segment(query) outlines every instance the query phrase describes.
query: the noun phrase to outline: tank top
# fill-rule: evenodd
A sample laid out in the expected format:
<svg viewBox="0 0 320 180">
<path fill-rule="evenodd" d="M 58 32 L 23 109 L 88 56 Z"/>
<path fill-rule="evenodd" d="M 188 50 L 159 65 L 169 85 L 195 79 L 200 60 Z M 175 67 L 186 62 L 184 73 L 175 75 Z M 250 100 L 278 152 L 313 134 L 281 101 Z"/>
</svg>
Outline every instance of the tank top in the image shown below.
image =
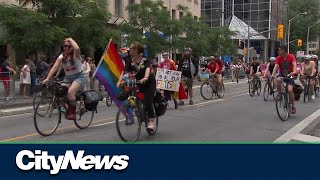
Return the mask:
<svg viewBox="0 0 320 180">
<path fill-rule="evenodd" d="M 308 75 L 311 75 L 312 73 L 312 64 L 310 61 L 307 65 L 305 62 L 304 67 L 304 73 Z"/>
<path fill-rule="evenodd" d="M 272 73 L 275 66 L 275 64 L 272 65 L 270 62 L 269 68 L 269 72 Z"/>
<path fill-rule="evenodd" d="M 69 76 L 77 74 L 83 71 L 82 70 L 82 69 L 80 57 L 74 57 L 74 64 L 72 65 L 69 60 L 69 58 L 66 63 L 63 63 L 62 61 L 62 65 L 66 76 Z M 62 53 L 58 58 L 61 62 L 63 57 L 63 56 Z"/>
</svg>

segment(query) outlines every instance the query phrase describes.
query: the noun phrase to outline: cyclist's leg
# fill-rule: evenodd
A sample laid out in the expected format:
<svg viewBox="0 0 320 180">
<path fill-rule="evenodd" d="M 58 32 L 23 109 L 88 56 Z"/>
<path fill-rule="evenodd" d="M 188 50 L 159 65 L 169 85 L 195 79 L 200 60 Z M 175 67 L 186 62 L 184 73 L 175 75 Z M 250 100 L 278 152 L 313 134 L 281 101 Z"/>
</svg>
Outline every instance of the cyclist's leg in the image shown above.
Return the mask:
<svg viewBox="0 0 320 180">
<path fill-rule="evenodd" d="M 187 84 L 189 96 L 190 101 L 189 102 L 190 105 L 194 104 L 193 103 L 193 79 L 190 77 L 188 77 L 187 80 Z"/>
<path fill-rule="evenodd" d="M 220 74 L 216 74 L 217 81 L 220 91 L 222 88 L 222 75 Z"/>
<path fill-rule="evenodd" d="M 144 104 L 145 112 L 147 112 L 148 124 L 148 129 L 154 129 L 155 127 L 154 121 L 155 115 L 154 109 L 153 105 L 155 92 L 156 90 L 155 85 L 156 87 L 155 82 L 149 85 L 145 86 L 141 89 L 144 95 L 143 104 Z"/>
<path fill-rule="evenodd" d="M 288 85 L 288 91 L 290 103 L 292 104 L 292 113 L 294 114 L 296 110 L 295 107 L 295 101 L 293 89 L 293 85 L 294 84 L 290 83 Z"/>
<path fill-rule="evenodd" d="M 304 77 L 303 79 L 301 75 L 300 74 L 300 78 L 299 78 L 301 83 L 303 86 L 304 88 L 306 84 Z"/>
<path fill-rule="evenodd" d="M 74 120 L 76 119 L 76 94 L 84 87 L 85 83 L 85 79 L 83 75 L 79 75 L 75 80 L 73 80 L 68 90 L 68 98 L 69 102 L 68 102 L 69 107 L 68 108 L 67 119 Z"/>
<path fill-rule="evenodd" d="M 314 89 L 315 85 L 315 81 L 313 77 L 310 79 L 310 85 L 311 95 L 315 95 L 315 94 L 314 91 L 315 93 Z"/>
</svg>

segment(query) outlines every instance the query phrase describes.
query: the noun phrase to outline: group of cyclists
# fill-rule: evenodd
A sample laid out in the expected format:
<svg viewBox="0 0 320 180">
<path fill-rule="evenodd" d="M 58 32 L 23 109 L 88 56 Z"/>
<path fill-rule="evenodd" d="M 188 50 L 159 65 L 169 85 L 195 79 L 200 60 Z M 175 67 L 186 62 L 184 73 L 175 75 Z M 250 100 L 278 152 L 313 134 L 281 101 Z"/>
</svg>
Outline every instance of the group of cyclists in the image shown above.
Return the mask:
<svg viewBox="0 0 320 180">
<path fill-rule="evenodd" d="M 317 55 L 306 55 L 300 58 L 303 60 L 300 64 L 300 71 L 299 69 L 297 60 L 293 54 L 288 54 L 286 46 L 282 46 L 278 48 L 279 57 L 271 57 L 269 62 L 266 67 L 266 69 L 263 75 L 264 78 L 271 78 L 274 85 L 272 93 L 277 92 L 278 96 L 275 98 L 280 98 L 279 94 L 281 87 L 281 78 L 286 77 L 285 82 L 287 85 L 290 103 L 292 104 L 291 114 L 296 114 L 295 98 L 294 91 L 295 83 L 294 79 L 300 74 L 300 78 L 299 79 L 304 88 L 306 84 L 306 78 L 310 76 L 310 87 L 311 99 L 314 100 L 315 98 L 315 87 L 319 87 L 318 71 L 320 73 L 319 64 L 320 62 Z M 258 62 L 254 61 L 251 65 L 251 75 L 258 77 L 260 77 L 261 73 L 262 73 Z"/>
</svg>

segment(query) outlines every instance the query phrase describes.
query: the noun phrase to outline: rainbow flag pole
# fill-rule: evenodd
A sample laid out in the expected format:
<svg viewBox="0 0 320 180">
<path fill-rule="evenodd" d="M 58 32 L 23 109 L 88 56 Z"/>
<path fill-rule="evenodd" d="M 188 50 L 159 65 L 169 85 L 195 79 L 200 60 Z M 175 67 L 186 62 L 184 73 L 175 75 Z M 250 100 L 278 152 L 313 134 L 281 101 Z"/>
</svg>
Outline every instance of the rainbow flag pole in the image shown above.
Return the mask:
<svg viewBox="0 0 320 180">
<path fill-rule="evenodd" d="M 108 94 L 116 105 L 120 108 L 122 113 L 127 117 L 127 112 L 122 108 L 125 104 L 126 106 L 127 101 L 120 101 L 116 98 L 119 94 L 121 91 L 120 89 L 116 87 L 116 83 L 117 83 L 121 75 L 121 74 L 124 70 L 124 65 L 120 56 L 112 39 L 111 38 L 104 52 L 96 69 L 96 70 L 93 75 L 105 88 Z"/>
</svg>

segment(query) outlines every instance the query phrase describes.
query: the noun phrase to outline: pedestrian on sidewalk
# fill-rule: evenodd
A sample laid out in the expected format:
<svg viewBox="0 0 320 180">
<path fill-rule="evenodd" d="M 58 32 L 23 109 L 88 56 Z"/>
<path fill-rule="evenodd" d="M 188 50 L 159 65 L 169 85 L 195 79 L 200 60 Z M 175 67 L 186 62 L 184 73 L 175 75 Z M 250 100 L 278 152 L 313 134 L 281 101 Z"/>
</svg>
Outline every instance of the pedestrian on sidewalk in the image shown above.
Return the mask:
<svg viewBox="0 0 320 180">
<path fill-rule="evenodd" d="M 12 74 L 16 75 L 16 71 L 15 70 L 11 68 L 9 61 L 9 56 L 8 56 L 3 59 L 5 60 L 1 60 L 0 65 L 0 80 L 2 81 L 4 88 L 4 98 L 7 100 L 9 100 L 10 90 L 10 73 L 14 73 Z"/>
<path fill-rule="evenodd" d="M 90 77 L 89 77 L 91 70 L 89 63 L 85 60 L 86 59 L 82 57 L 81 60 L 81 65 L 83 74 L 84 72 L 85 83 L 84 87 L 84 91 L 86 91 L 90 90 Z"/>
<path fill-rule="evenodd" d="M 23 89 L 23 94 L 24 98 L 30 98 L 30 92 L 29 94 L 30 89 L 31 79 L 31 71 L 29 67 L 32 61 L 30 59 L 26 59 L 25 62 L 25 64 L 21 70 L 20 77 L 22 79 Z"/>
<path fill-rule="evenodd" d="M 28 66 L 30 70 L 31 83 L 30 86 L 30 94 L 28 95 L 32 96 L 35 90 L 36 82 L 36 67 L 34 63 L 31 59 L 29 59 L 30 63 L 29 62 Z"/>
</svg>

